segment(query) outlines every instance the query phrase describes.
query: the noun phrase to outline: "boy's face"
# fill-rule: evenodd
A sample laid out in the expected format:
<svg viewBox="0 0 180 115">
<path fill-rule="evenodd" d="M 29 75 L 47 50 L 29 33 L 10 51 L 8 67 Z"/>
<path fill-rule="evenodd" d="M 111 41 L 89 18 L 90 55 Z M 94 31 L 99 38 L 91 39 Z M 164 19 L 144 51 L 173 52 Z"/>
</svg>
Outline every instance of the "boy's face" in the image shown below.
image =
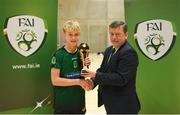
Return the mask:
<svg viewBox="0 0 180 115">
<path fill-rule="evenodd" d="M 80 31 L 78 30 L 65 30 L 64 34 L 67 45 L 72 46 L 77 46 L 78 40 L 79 42 L 80 35 Z"/>
</svg>

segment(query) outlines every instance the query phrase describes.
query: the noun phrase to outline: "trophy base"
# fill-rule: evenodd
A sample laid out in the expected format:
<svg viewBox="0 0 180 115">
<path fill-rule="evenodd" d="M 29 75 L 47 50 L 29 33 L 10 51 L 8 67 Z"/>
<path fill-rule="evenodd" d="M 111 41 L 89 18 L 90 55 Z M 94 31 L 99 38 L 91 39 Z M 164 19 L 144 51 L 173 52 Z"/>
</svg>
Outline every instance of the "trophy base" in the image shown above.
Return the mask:
<svg viewBox="0 0 180 115">
<path fill-rule="evenodd" d="M 84 74 L 89 73 L 84 69 L 82 69 L 81 72 L 81 74 Z"/>
</svg>

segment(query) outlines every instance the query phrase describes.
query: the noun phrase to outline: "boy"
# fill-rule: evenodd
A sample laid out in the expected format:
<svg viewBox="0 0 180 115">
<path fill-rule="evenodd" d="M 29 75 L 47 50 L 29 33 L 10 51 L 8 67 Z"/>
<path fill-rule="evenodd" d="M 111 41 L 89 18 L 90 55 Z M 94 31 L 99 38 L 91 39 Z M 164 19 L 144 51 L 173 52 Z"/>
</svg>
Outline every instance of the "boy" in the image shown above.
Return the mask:
<svg viewBox="0 0 180 115">
<path fill-rule="evenodd" d="M 66 43 L 63 47 L 56 51 L 52 58 L 51 67 L 51 80 L 54 87 L 54 113 L 57 114 L 65 114 L 69 113 L 76 114 L 85 114 L 86 110 L 85 105 L 85 93 L 84 89 L 88 90 L 87 89 L 89 84 L 89 81 L 81 78 L 80 75 L 82 67 L 82 61 L 80 55 L 80 53 L 77 47 L 77 44 L 79 40 L 80 36 L 80 27 L 78 22 L 76 21 L 68 20 L 70 21 L 65 22 L 63 26 L 63 32 L 65 39 Z M 90 60 L 86 58 L 87 59 L 83 60 L 86 65 L 90 65 Z"/>
</svg>

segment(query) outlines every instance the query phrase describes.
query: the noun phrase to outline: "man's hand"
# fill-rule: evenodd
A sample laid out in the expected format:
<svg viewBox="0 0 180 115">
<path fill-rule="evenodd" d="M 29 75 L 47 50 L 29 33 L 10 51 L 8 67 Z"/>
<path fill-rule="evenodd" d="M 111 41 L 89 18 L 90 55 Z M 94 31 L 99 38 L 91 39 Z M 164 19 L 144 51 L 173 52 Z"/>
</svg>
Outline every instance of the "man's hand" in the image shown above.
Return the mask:
<svg viewBox="0 0 180 115">
<path fill-rule="evenodd" d="M 93 89 L 94 87 L 93 81 L 90 79 L 86 79 L 86 80 L 88 84 L 88 85 L 87 89 L 84 90 L 89 91 Z"/>
<path fill-rule="evenodd" d="M 88 79 L 85 80 L 81 79 L 80 81 L 80 85 L 84 90 L 89 91 L 93 89 L 94 85 L 92 81 Z"/>
<path fill-rule="evenodd" d="M 86 70 L 86 72 L 81 74 L 81 76 L 86 77 L 84 78 L 90 77 L 88 78 L 92 78 L 96 76 L 96 72 L 90 71 L 91 70 Z"/>
</svg>

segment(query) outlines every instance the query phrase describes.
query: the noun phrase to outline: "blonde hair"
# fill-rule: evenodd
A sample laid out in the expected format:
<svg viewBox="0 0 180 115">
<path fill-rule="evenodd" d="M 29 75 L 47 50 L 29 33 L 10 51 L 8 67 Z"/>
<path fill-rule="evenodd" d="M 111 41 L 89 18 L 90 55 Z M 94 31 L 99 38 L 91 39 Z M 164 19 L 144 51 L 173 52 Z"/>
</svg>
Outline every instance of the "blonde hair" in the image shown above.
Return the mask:
<svg viewBox="0 0 180 115">
<path fill-rule="evenodd" d="M 63 31 L 65 32 L 67 30 L 74 30 L 72 31 L 76 30 L 80 31 L 80 25 L 78 21 L 70 20 L 66 21 L 63 25 Z"/>
</svg>

